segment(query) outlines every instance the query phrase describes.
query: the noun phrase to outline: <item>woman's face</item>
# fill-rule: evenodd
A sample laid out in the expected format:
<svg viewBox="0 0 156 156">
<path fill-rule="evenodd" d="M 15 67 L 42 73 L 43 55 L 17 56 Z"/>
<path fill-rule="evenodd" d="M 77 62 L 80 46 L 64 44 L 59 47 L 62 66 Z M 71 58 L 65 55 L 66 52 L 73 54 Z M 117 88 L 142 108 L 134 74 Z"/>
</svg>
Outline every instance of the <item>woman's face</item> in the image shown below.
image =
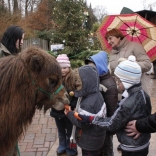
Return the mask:
<svg viewBox="0 0 156 156">
<path fill-rule="evenodd" d="M 62 77 L 64 77 L 70 72 L 70 68 L 68 67 L 62 67 L 61 73 L 62 71 Z"/>
<path fill-rule="evenodd" d="M 24 38 L 24 34 L 23 33 L 21 41 L 20 42 L 19 44 L 19 38 L 16 42 L 16 48 L 19 49 L 22 47 L 23 42 Z"/>
<path fill-rule="evenodd" d="M 120 38 L 118 38 L 114 36 L 109 36 L 107 39 L 109 45 L 113 48 L 114 48 L 119 45 L 120 41 L 121 41 Z"/>
</svg>

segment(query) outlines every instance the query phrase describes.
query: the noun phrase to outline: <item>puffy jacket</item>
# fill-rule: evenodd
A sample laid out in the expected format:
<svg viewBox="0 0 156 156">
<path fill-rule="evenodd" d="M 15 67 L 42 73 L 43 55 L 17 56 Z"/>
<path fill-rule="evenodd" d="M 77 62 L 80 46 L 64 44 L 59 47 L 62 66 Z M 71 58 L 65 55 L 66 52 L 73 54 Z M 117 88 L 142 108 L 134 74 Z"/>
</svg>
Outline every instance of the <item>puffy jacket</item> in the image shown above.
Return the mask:
<svg viewBox="0 0 156 156">
<path fill-rule="evenodd" d="M 108 117 L 112 116 L 117 107 L 118 97 L 118 92 L 116 83 L 114 79 L 110 74 L 110 73 L 108 69 L 108 54 L 106 52 L 102 51 L 90 57 L 95 64 L 100 78 L 100 84 L 104 85 L 107 89 L 107 91 L 105 92 L 101 92 L 103 96 L 104 100 L 106 104 L 107 110 L 107 115 Z"/>
<path fill-rule="evenodd" d="M 141 84 L 137 84 L 128 89 L 129 96 L 120 101 L 119 106 L 119 108 L 115 111 L 114 115 L 110 118 L 105 118 L 95 117 L 95 118 L 92 123 L 98 125 L 102 126 L 105 130 L 114 131 L 116 132 L 118 139 L 118 140 L 121 144 L 121 148 L 126 151 L 134 151 L 141 150 L 145 148 L 149 145 L 150 135 L 150 133 L 145 133 L 141 134 L 139 138 L 135 140 L 131 137 L 127 136 L 125 131 L 125 127 L 129 121 L 147 117 L 148 116 L 151 114 L 151 104 L 149 96 L 142 90 Z"/>
<path fill-rule="evenodd" d="M 141 67 L 143 73 L 149 71 L 151 68 L 151 62 L 142 45 L 136 42 L 134 42 L 130 41 L 125 38 L 121 41 L 121 43 L 116 48 L 111 51 L 110 55 L 109 59 L 110 57 L 110 67 L 112 72 L 110 73 L 114 74 L 114 71 L 118 64 L 119 57 L 120 58 L 125 58 L 127 59 L 130 55 L 134 55 L 136 58 L 136 60 Z"/>
<path fill-rule="evenodd" d="M 112 116 L 115 111 L 117 107 L 118 97 L 118 92 L 115 80 L 114 79 L 110 74 L 110 72 L 107 73 L 102 76 L 100 76 L 100 84 L 104 85 L 107 89 L 107 91 L 105 92 L 101 92 L 103 96 L 104 100 L 106 104 L 107 110 L 107 116 L 110 117 Z"/>
<path fill-rule="evenodd" d="M 99 90 L 99 77 L 96 70 L 93 66 L 86 65 L 79 68 L 79 74 L 82 81 L 83 87 L 82 85 L 82 90 L 78 91 L 75 91 L 75 97 L 82 97 L 82 99 L 80 103 L 79 111 L 78 111 L 81 115 L 81 111 L 83 111 L 89 114 L 96 114 L 100 111 L 102 107 L 105 107 L 104 101 L 102 96 Z M 105 132 L 102 127 L 97 126 L 92 124 L 84 124 L 80 122 L 74 116 L 72 111 L 68 113 L 67 116 L 70 120 L 76 127 L 75 137 L 77 145 L 83 149 L 91 151 L 99 150 L 102 146 L 104 142 L 105 136 Z"/>
</svg>

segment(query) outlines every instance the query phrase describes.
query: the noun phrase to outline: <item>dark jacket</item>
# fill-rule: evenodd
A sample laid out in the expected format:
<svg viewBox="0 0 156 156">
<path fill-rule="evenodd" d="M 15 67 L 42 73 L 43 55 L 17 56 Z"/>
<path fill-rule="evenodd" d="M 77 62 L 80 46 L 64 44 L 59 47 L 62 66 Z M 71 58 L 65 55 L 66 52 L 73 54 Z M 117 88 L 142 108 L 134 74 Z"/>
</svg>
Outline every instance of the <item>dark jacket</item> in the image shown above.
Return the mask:
<svg viewBox="0 0 156 156">
<path fill-rule="evenodd" d="M 108 54 L 106 52 L 102 51 L 92 56 L 91 57 L 91 58 L 95 64 L 100 78 L 100 84 L 104 85 L 107 89 L 107 91 L 105 92 L 101 92 L 103 96 L 104 100 L 106 104 L 107 111 L 107 115 L 108 117 L 112 116 L 117 107 L 118 97 L 118 92 L 116 83 L 114 79 L 110 74 L 109 70 L 108 69 Z"/>
<path fill-rule="evenodd" d="M 107 116 L 110 117 L 112 116 L 115 111 L 117 107 L 118 97 L 118 92 L 115 80 L 114 79 L 110 74 L 110 72 L 107 73 L 102 76 L 100 76 L 100 84 L 104 85 L 107 89 L 107 91 L 106 92 L 102 92 L 103 97 L 106 104 L 107 110 Z"/>
<path fill-rule="evenodd" d="M 126 151 L 134 151 L 141 150 L 145 148 L 149 145 L 150 135 L 150 133 L 144 133 L 140 135 L 140 137 L 135 140 L 131 137 L 127 136 L 125 131 L 125 127 L 129 121 L 134 120 L 135 120 L 149 116 L 151 113 L 151 104 L 149 96 L 142 90 L 141 84 L 137 84 L 128 89 L 129 96 L 120 101 L 119 106 L 119 108 L 115 111 L 114 115 L 110 118 L 103 118 L 95 117 L 94 121 L 93 119 L 93 124 L 99 125 L 103 127 L 106 130 L 112 131 L 116 131 L 116 132 L 118 139 L 118 140 L 121 144 L 121 148 Z"/>
<path fill-rule="evenodd" d="M 78 91 L 75 91 L 75 96 L 78 97 L 82 97 L 82 99 L 80 103 L 80 108 L 78 109 L 78 113 L 79 113 L 81 114 L 84 110 L 85 114 L 91 115 L 89 114 L 96 114 L 100 111 L 102 107 L 104 108 L 105 106 L 103 98 L 99 90 L 99 81 L 98 77 L 99 77 L 96 70 L 93 66 L 86 65 L 79 68 L 79 74 L 81 78 L 83 86 L 82 85 L 82 90 Z M 105 136 L 105 132 L 102 127 L 90 124 L 84 124 L 80 122 L 73 116 L 74 112 L 72 111 L 68 113 L 67 116 L 70 120 L 76 127 L 75 137 L 77 145 L 81 147 L 83 149 L 91 151 L 99 150 L 102 146 L 104 142 Z"/>
<path fill-rule="evenodd" d="M 141 133 L 152 133 L 156 132 L 156 113 L 153 114 L 145 118 L 137 120 L 136 125 L 137 130 Z"/>
</svg>

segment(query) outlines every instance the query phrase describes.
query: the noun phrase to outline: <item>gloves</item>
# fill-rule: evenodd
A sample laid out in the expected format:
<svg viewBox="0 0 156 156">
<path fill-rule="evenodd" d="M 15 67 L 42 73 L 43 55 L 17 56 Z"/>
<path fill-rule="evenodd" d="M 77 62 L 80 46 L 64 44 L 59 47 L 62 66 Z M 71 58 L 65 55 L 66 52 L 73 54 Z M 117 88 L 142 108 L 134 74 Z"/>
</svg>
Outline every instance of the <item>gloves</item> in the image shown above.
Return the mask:
<svg viewBox="0 0 156 156">
<path fill-rule="evenodd" d="M 104 85 L 100 84 L 99 85 L 99 90 L 105 92 L 107 91 L 107 89 Z"/>
<path fill-rule="evenodd" d="M 78 116 L 83 120 L 78 120 L 82 123 L 91 123 L 94 118 L 94 116 L 89 116 L 78 114 Z"/>
</svg>

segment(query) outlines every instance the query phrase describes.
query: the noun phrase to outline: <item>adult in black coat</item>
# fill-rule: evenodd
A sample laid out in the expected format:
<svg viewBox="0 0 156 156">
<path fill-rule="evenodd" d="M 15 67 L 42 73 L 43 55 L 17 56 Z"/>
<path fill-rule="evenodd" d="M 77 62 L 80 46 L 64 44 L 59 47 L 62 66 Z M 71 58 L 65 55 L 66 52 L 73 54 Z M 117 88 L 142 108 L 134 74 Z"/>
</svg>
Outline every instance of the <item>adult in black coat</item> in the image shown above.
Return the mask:
<svg viewBox="0 0 156 156">
<path fill-rule="evenodd" d="M 152 114 L 149 116 L 148 117 L 137 120 L 130 121 L 127 125 L 125 131 L 129 133 L 126 135 L 130 136 L 134 136 L 134 139 L 137 139 L 140 135 L 140 133 L 152 133 L 156 132 L 156 112 L 153 114 Z"/>
</svg>

